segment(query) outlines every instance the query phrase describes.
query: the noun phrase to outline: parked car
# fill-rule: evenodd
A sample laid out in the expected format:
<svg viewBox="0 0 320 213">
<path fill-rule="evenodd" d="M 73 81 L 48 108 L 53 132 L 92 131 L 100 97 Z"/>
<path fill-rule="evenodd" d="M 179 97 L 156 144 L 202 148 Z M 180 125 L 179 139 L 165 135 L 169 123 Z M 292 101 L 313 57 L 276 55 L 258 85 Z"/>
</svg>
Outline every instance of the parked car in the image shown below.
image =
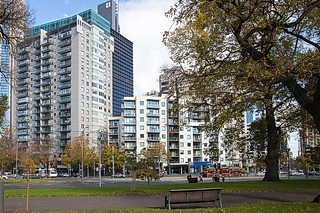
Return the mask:
<svg viewBox="0 0 320 213">
<path fill-rule="evenodd" d="M 116 173 L 116 174 L 111 175 L 111 177 L 116 178 L 125 178 L 125 175 L 120 173 Z"/>
<path fill-rule="evenodd" d="M 313 175 L 316 176 L 320 175 L 319 172 L 315 171 L 309 171 L 308 175 L 313 176 Z"/>
<path fill-rule="evenodd" d="M 9 178 L 5 175 L 0 175 L 0 179 L 7 179 Z"/>
<path fill-rule="evenodd" d="M 13 178 L 13 176 L 11 172 L 4 172 L 4 175 L 8 178 Z"/>
<path fill-rule="evenodd" d="M 259 171 L 257 174 L 257 176 L 265 176 L 265 171 Z"/>
</svg>

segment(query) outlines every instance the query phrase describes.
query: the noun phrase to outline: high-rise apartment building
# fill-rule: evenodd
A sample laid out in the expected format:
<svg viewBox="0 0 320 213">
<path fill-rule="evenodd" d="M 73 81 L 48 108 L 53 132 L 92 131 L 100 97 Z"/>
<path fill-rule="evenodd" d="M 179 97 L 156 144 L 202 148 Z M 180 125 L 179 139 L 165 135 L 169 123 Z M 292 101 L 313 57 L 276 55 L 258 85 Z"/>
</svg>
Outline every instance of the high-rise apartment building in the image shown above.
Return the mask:
<svg viewBox="0 0 320 213">
<path fill-rule="evenodd" d="M 143 151 L 151 147 L 156 143 L 162 143 L 166 149 L 172 155 L 169 163 L 163 161 L 162 168 L 166 168 L 168 173 L 180 173 L 189 172 L 190 162 L 199 162 L 210 161 L 209 156 L 204 155 L 204 151 L 209 145 L 210 141 L 210 137 L 207 137 L 204 132 L 201 132 L 198 127 L 203 123 L 202 113 L 204 109 L 202 108 L 190 114 L 190 118 L 187 124 L 183 125 L 179 122 L 185 117 L 172 111 L 173 104 L 171 100 L 165 97 L 159 97 L 157 91 L 144 96 L 130 97 L 125 97 L 122 107 L 124 111 L 122 115 L 123 119 L 123 122 L 120 129 L 121 133 L 120 133 L 124 150 L 131 155 L 135 155 L 138 161 L 143 155 Z M 114 131 L 110 128 L 109 126 L 109 131 Z"/>
<path fill-rule="evenodd" d="M 112 96 L 113 104 L 113 115 L 117 116 L 121 115 L 122 110 L 121 105 L 124 97 L 133 97 L 133 48 L 133 43 L 127 38 L 120 34 L 119 19 L 119 4 L 114 0 L 110 0 L 98 5 L 98 13 L 103 17 L 107 19 L 110 23 L 111 35 L 114 39 L 114 48 L 112 69 L 113 75 L 112 81 L 113 83 L 113 92 Z"/>
<path fill-rule="evenodd" d="M 82 134 L 90 134 L 91 142 L 95 145 L 97 141 L 98 132 L 105 129 L 108 123 L 108 118 L 112 113 L 112 69 L 113 39 L 110 35 L 110 26 L 108 21 L 92 10 L 87 10 L 76 15 L 30 28 L 30 36 L 26 41 L 20 44 L 17 54 L 16 75 L 16 86 L 15 103 L 16 109 L 16 135 L 19 143 L 27 145 L 34 140 L 44 140 L 49 139 L 54 141 L 54 153 L 61 153 L 71 139 Z"/>
</svg>

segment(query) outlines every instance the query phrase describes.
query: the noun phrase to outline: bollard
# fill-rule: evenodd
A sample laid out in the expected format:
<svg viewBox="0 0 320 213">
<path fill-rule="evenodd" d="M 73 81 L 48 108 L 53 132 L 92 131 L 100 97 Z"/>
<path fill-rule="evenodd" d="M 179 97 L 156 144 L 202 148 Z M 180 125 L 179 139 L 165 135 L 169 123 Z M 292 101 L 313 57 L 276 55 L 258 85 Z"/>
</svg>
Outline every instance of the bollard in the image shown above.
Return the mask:
<svg viewBox="0 0 320 213">
<path fill-rule="evenodd" d="M 0 213 L 4 213 L 4 185 L 3 181 L 0 180 Z"/>
</svg>

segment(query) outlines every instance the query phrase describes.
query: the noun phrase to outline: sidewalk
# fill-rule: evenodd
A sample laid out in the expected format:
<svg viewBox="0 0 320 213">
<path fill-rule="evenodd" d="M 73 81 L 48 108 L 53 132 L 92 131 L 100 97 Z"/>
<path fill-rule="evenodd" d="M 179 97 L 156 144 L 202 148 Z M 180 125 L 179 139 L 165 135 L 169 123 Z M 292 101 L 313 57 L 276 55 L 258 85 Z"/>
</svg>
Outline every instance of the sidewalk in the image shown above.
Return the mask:
<svg viewBox="0 0 320 213">
<path fill-rule="evenodd" d="M 157 208 L 164 209 L 164 194 L 159 195 L 137 195 L 115 196 L 97 196 L 75 197 L 33 197 L 29 199 L 29 211 L 44 211 L 75 210 L 73 211 L 82 210 L 115 210 L 139 208 Z M 229 207 L 233 205 L 240 204 L 263 203 L 286 202 L 311 202 L 320 192 L 318 191 L 307 191 L 303 192 L 230 192 L 222 193 L 222 199 L 223 207 Z M 5 212 L 25 211 L 26 198 L 5 198 Z M 192 204 L 174 205 L 172 209 L 183 208 L 181 209 L 190 208 L 210 208 L 212 204 L 210 203 L 204 203 L 200 204 Z"/>
</svg>

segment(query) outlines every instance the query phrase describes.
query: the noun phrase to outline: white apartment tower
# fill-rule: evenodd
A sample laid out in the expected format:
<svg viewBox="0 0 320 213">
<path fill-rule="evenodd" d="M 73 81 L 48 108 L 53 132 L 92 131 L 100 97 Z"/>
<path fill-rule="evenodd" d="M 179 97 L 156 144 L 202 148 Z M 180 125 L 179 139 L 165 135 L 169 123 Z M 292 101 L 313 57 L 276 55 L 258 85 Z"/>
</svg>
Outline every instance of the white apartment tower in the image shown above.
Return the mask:
<svg viewBox="0 0 320 213">
<path fill-rule="evenodd" d="M 27 146 L 35 140 L 54 140 L 54 153 L 60 154 L 71 139 L 82 134 L 90 135 L 92 145 L 96 145 L 98 132 L 105 129 L 108 124 L 108 116 L 112 114 L 112 69 L 113 39 L 110 35 L 110 27 L 109 22 L 92 10 L 87 10 L 76 15 L 31 28 L 29 37 L 25 42 L 20 44 L 17 53 L 15 102 L 16 112 L 15 118 L 16 136 L 19 144 Z"/>
</svg>

